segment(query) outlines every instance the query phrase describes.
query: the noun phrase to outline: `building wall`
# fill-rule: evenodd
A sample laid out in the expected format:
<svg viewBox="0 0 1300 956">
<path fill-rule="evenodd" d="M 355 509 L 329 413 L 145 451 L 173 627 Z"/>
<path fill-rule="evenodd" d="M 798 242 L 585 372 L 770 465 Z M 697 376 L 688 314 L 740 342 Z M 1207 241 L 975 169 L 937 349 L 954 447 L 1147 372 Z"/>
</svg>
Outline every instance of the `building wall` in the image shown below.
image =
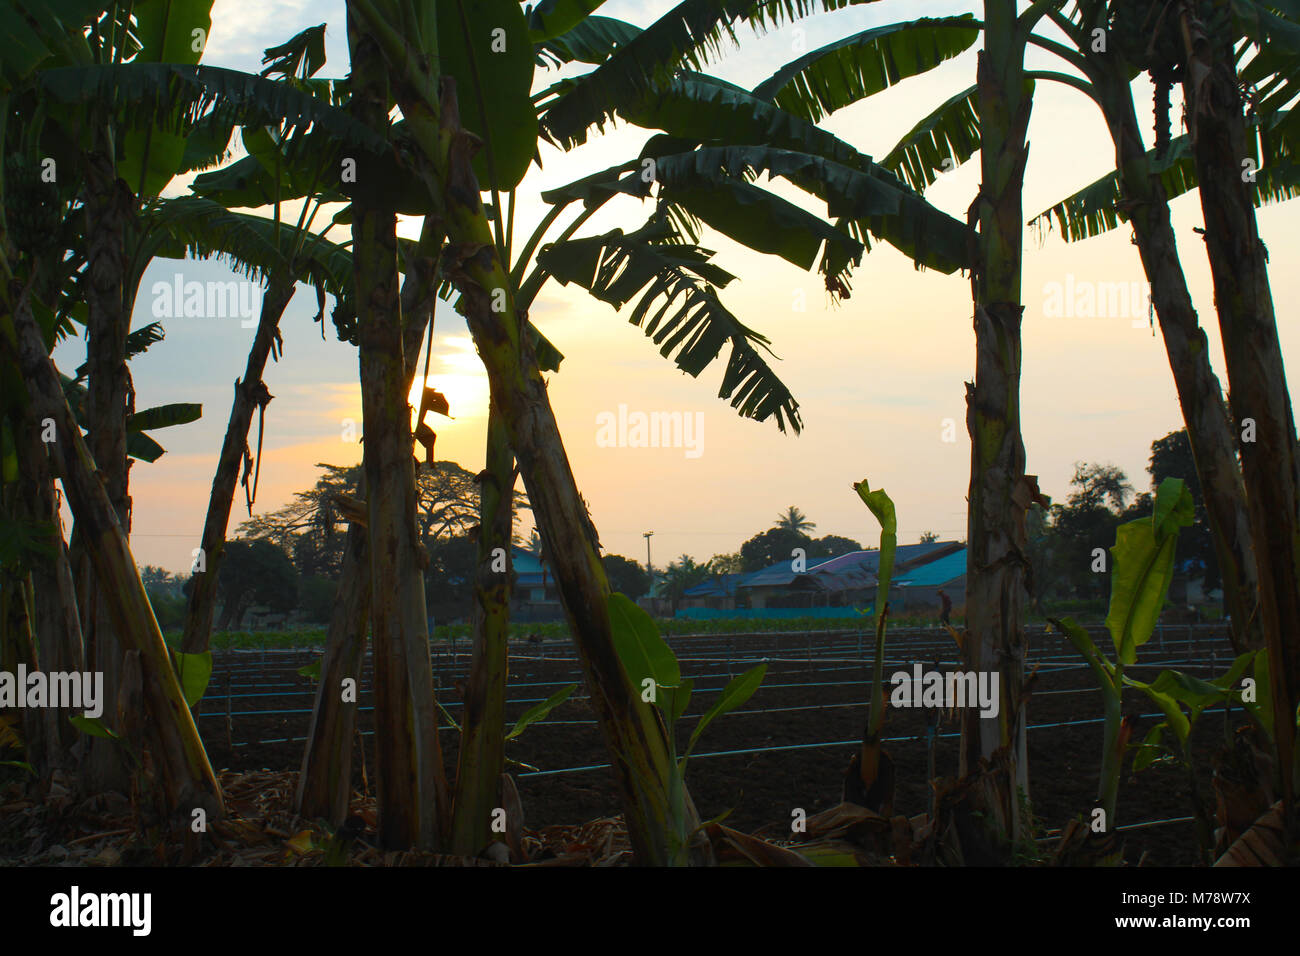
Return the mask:
<svg viewBox="0 0 1300 956">
<path fill-rule="evenodd" d="M 900 587 L 891 591 L 891 595 L 895 593 L 902 595 L 904 605 L 908 612 L 922 612 L 933 609 L 937 611 L 941 606 L 942 602 L 937 593 L 941 589 L 945 591 L 952 602 L 954 611 L 959 611 L 965 606 L 965 579 L 956 582 L 952 582 L 942 585 Z M 895 603 L 895 611 L 900 609 Z"/>
</svg>

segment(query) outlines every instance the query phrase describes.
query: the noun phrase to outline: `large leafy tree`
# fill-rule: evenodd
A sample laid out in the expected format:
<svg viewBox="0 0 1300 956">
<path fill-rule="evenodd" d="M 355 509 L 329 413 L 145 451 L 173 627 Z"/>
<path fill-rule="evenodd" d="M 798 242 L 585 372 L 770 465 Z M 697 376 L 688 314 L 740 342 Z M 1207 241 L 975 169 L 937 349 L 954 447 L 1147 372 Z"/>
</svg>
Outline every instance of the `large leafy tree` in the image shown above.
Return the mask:
<svg viewBox="0 0 1300 956">
<path fill-rule="evenodd" d="M 649 574 L 644 567 L 634 560 L 615 554 L 605 554 L 602 560 L 611 588 L 635 600 L 648 592 L 650 584 Z"/>
<path fill-rule="evenodd" d="M 803 549 L 806 555 L 814 542 L 803 532 L 777 527 L 760 533 L 743 543 L 739 552 L 743 570 L 747 572 L 760 570 L 781 561 L 791 561 L 795 555 L 796 549 Z"/>
<path fill-rule="evenodd" d="M 242 522 L 236 530 L 237 537 L 269 540 L 293 556 L 300 573 L 337 577 L 341 574 L 350 504 L 360 498 L 361 467 L 317 463 L 322 473 L 312 488 L 295 493 L 293 501 L 274 511 L 262 512 Z M 422 542 L 428 547 L 444 538 L 469 535 L 478 519 L 480 487 L 475 475 L 453 461 L 440 460 L 418 472 L 416 522 Z M 521 494 L 516 497 L 516 507 L 526 507 L 526 498 Z"/>
<path fill-rule="evenodd" d="M 298 574 L 287 554 L 271 542 L 260 540 L 242 541 L 237 539 L 228 543 L 228 570 L 223 576 L 219 592 L 224 605 L 221 628 L 226 630 L 239 627 L 246 612 L 253 606 L 262 605 L 275 612 L 288 612 L 296 606 L 298 597 Z"/>
<path fill-rule="evenodd" d="M 856 540 L 837 535 L 826 535 L 812 541 L 808 557 L 821 558 L 829 558 L 838 557 L 852 552 L 864 550 L 862 544 Z"/>
<path fill-rule="evenodd" d="M 345 515 L 340 511 L 339 498 L 354 498 L 358 495 L 361 478 L 359 466 L 341 466 L 319 463 L 315 466 L 323 472 L 311 489 L 295 493 L 293 500 L 276 510 L 259 513 L 242 522 L 234 532 L 238 538 L 268 540 L 295 557 L 295 565 L 304 575 L 323 574 L 336 577 L 343 564 Z"/>
<path fill-rule="evenodd" d="M 1115 530 L 1134 490 L 1121 470 L 1112 465 L 1077 463 L 1070 484 L 1072 489 L 1065 503 L 1054 505 L 1051 510 L 1052 563 L 1050 584 L 1064 591 L 1068 588 L 1078 597 L 1100 598 L 1107 594 L 1109 559 L 1106 549 L 1113 543 Z"/>
</svg>

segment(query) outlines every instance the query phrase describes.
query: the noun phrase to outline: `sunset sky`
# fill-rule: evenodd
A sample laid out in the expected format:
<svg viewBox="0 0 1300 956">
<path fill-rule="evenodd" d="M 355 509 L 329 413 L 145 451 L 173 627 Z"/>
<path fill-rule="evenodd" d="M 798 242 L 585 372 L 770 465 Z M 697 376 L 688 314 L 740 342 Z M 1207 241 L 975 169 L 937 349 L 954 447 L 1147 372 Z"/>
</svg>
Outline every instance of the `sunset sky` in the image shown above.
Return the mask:
<svg viewBox="0 0 1300 956">
<path fill-rule="evenodd" d="M 874 247 L 854 276 L 851 299 L 833 307 L 818 277 L 709 233 L 703 242 L 738 280 L 722 296 L 740 320 L 771 338 L 778 372 L 800 402 L 804 433 L 781 434 L 773 422 L 745 421 L 716 396 L 727 352 L 697 380 L 679 373 L 638 329 L 580 291 L 547 284 L 531 316 L 567 358 L 548 386 L 572 466 L 607 551 L 646 560 L 642 533 L 651 530 L 657 567 L 685 552 L 698 560 L 735 549 L 793 504 L 817 523 L 816 534 L 840 534 L 873 544 L 878 528 L 849 485 L 865 477 L 896 501 L 902 543 L 932 529 L 943 538 L 964 538 L 969 456 L 963 388 L 975 368 L 969 281 L 917 270 L 889 246 Z M 1053 284 L 1144 280 L 1127 226 L 1103 237 L 1068 246 L 1053 232 L 1041 245 L 1026 231 L 1023 420 L 1029 468 L 1049 496 L 1064 497 L 1075 461 L 1115 463 L 1144 491 L 1150 443 L 1182 424 L 1161 340 L 1142 319 L 1062 317 L 1049 305 Z M 236 377 L 241 375 L 253 332 L 235 319 L 166 319 L 166 339 L 132 362 L 138 407 L 181 401 L 203 402 L 201 421 L 155 434 L 169 454 L 132 467 L 133 549 L 138 562 L 185 571 L 198 541 Z M 361 421 L 356 350 L 313 322 L 315 295 L 302 286 L 283 319 L 284 357 L 268 369 L 269 405 L 257 511 L 276 509 L 316 480 L 315 462 L 359 462 L 362 446 L 344 437 L 346 420 Z M 1095 106 L 1075 91 L 1040 85 L 1031 122 L 1026 219 L 1113 168 L 1113 148 Z M 258 71 L 262 50 L 317 22 L 329 23 L 327 75 L 348 72 L 343 2 L 217 0 L 205 63 Z M 815 16 L 757 38 L 747 28 L 710 71 L 750 88 L 795 56 L 799 41 L 809 50 L 854 31 L 903 19 L 961 13 L 961 3 L 883 1 L 868 6 Z M 449 396 L 454 421 L 437 420 L 437 457 L 481 469 L 488 385 L 462 320 L 444 305 L 437 311 L 431 384 Z M 834 116 L 826 125 L 863 152 L 882 157 L 922 115 L 975 81 L 973 49 L 936 70 Z M 650 132 L 621 126 L 567 156 L 548 148 L 521 187 L 516 239 L 541 218 L 540 192 L 635 155 Z M 1283 205 L 1260 211 L 1284 353 L 1297 353 L 1294 303 L 1300 288 L 1295 229 L 1300 209 Z M 601 447 L 597 416 L 629 412 L 703 414 L 699 449 Z M 1193 230 L 1202 221 L 1194 193 L 1173 204 L 1182 257 L 1221 378 L 1223 365 L 1203 244 Z M 155 261 L 142 286 L 133 327 L 150 322 L 154 282 L 230 279 L 220 263 Z M 944 177 L 927 194 L 940 207 L 963 218 L 979 184 L 977 159 Z M 641 225 L 651 206 L 625 197 L 587 224 L 585 235 Z M 599 13 L 646 25 L 673 4 L 608 0 Z M 61 369 L 70 373 L 84 358 L 84 342 L 72 339 L 54 354 Z M 1149 87 L 1138 85 L 1140 117 L 1151 118 Z M 943 441 L 946 419 L 956 422 L 954 442 Z M 247 516 L 240 495 L 230 527 Z M 538 71 L 537 85 L 552 83 L 556 74 Z M 807 309 L 795 310 L 800 289 Z"/>
</svg>

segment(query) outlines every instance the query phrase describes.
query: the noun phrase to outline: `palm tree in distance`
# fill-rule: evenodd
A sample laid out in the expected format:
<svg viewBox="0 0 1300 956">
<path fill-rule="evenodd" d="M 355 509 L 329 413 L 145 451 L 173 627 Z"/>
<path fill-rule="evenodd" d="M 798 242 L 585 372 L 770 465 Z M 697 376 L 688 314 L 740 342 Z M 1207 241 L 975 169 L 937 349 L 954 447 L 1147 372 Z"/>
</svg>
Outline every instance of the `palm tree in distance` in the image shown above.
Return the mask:
<svg viewBox="0 0 1300 956">
<path fill-rule="evenodd" d="M 783 513 L 779 514 L 775 524 L 776 528 L 797 532 L 806 532 L 814 530 L 817 523 L 810 521 L 796 506 L 791 506 Z"/>
</svg>

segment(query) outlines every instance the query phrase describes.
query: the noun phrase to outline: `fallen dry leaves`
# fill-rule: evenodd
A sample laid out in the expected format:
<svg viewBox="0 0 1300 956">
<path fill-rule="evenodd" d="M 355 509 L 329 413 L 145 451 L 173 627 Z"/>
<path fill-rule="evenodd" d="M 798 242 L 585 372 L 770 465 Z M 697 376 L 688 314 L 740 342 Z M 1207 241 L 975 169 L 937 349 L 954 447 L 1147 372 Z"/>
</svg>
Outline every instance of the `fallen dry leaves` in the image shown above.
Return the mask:
<svg viewBox="0 0 1300 956">
<path fill-rule="evenodd" d="M 219 774 L 227 809 L 225 818 L 209 823 L 205 844 L 188 858 L 183 847 L 138 827 L 130 801 L 120 796 L 99 796 L 78 802 L 69 788 L 56 781 L 47 799 L 37 800 L 16 784 L 0 792 L 0 865 L 76 866 L 191 865 L 214 867 L 315 866 L 345 865 L 386 867 L 453 866 L 605 867 L 631 865 L 634 855 L 621 817 L 606 817 L 575 825 L 554 825 L 535 830 L 525 828 L 513 861 L 503 843 L 489 859 L 419 851 L 382 851 L 366 839 L 376 831 L 377 811 L 374 797 L 355 793 L 350 812 L 366 825 L 359 838 L 345 844 L 324 821 L 303 819 L 292 811 L 297 772 L 264 770 L 238 773 L 225 770 Z M 810 865 L 800 852 L 831 862 L 887 865 L 892 862 L 872 845 L 889 836 L 892 822 L 860 808 L 842 805 L 808 819 L 808 832 L 793 850 L 787 840 L 766 840 L 713 824 L 707 832 L 721 861 L 748 865 Z"/>
</svg>

